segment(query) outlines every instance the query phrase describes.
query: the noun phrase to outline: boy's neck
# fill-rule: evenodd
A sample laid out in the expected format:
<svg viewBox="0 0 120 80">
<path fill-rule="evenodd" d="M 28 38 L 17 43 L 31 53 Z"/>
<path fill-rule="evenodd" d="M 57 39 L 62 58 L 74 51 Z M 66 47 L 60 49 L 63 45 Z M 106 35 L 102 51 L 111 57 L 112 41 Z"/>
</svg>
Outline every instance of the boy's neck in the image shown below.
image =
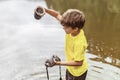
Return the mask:
<svg viewBox="0 0 120 80">
<path fill-rule="evenodd" d="M 76 36 L 80 33 L 80 29 L 76 31 L 70 34 L 74 37 Z"/>
</svg>

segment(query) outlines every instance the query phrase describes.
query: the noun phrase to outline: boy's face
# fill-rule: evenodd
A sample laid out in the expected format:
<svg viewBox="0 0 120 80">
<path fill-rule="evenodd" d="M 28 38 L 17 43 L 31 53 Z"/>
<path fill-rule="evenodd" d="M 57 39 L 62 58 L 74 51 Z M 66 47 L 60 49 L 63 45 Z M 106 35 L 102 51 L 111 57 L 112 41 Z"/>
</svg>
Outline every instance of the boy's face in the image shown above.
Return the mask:
<svg viewBox="0 0 120 80">
<path fill-rule="evenodd" d="M 63 26 L 63 28 L 66 33 L 66 34 L 70 34 L 74 33 L 75 29 L 71 29 L 73 28 L 67 26 Z"/>
</svg>

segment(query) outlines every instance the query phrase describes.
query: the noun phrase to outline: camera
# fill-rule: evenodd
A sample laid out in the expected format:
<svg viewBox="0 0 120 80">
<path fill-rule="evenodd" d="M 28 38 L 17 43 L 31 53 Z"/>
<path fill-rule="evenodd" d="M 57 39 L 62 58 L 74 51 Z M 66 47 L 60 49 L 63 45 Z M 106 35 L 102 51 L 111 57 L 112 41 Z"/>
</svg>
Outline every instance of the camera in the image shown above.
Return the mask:
<svg viewBox="0 0 120 80">
<path fill-rule="evenodd" d="M 46 60 L 45 62 L 45 66 L 48 67 L 53 67 L 54 66 L 56 61 L 61 61 L 61 60 L 57 55 L 53 55 L 51 58 Z"/>
<path fill-rule="evenodd" d="M 35 9 L 34 14 L 34 18 L 38 20 L 42 18 L 45 14 L 45 9 L 39 6 Z"/>
</svg>

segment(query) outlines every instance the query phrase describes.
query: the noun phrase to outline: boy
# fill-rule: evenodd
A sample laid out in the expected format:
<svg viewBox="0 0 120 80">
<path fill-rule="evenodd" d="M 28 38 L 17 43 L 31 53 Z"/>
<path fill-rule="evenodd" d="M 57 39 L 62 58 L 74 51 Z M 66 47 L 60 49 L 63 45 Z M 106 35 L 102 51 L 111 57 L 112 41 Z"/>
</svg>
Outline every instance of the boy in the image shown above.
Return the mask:
<svg viewBox="0 0 120 80">
<path fill-rule="evenodd" d="M 57 12 L 53 10 L 49 9 L 45 9 L 45 12 L 56 18 L 58 20 L 59 20 L 62 25 L 65 32 L 66 32 L 66 36 L 65 39 L 66 37 L 65 48 L 66 60 L 65 62 L 61 61 L 57 61 L 56 60 L 55 65 L 59 65 L 66 66 L 67 70 L 66 68 L 66 80 L 85 80 L 88 68 L 87 61 L 85 56 L 85 52 L 87 47 L 87 42 L 85 37 L 84 32 L 82 28 L 84 27 L 85 21 L 85 17 L 83 13 L 83 12 L 80 11 L 76 9 L 69 9 L 62 15 L 61 15 Z"/>
</svg>

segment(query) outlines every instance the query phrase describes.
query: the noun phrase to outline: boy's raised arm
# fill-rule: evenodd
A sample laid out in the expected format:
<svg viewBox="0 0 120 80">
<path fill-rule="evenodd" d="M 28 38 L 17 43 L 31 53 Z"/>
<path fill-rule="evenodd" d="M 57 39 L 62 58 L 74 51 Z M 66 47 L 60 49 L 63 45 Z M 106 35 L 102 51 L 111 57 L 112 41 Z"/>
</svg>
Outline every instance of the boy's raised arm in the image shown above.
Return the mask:
<svg viewBox="0 0 120 80">
<path fill-rule="evenodd" d="M 57 20 L 61 21 L 62 16 L 56 11 L 51 9 L 46 9 L 45 7 L 45 12 L 56 18 Z"/>
</svg>

